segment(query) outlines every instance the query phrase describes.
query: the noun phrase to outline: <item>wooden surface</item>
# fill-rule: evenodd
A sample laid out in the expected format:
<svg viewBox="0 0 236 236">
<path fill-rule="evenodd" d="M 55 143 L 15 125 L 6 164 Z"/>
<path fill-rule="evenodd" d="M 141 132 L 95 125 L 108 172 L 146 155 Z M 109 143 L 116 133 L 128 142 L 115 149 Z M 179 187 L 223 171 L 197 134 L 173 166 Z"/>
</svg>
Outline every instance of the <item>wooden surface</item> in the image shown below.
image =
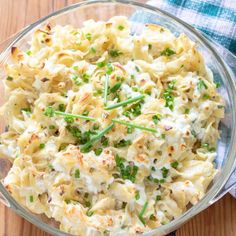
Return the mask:
<svg viewBox="0 0 236 236">
<path fill-rule="evenodd" d="M 25 26 L 50 13 L 69 4 L 71 4 L 79 1 L 70 0 L 66 1 L 67 0 L 0 0 L 0 42 L 4 40 Z M 195 217 L 179 229 L 177 231 L 177 236 L 236 236 L 236 200 L 232 198 L 228 193 L 224 198 Z M 0 205 L 0 236 L 48 236 L 50 235 L 40 230 L 28 222 L 24 220 L 13 212 L 2 205 Z"/>
</svg>

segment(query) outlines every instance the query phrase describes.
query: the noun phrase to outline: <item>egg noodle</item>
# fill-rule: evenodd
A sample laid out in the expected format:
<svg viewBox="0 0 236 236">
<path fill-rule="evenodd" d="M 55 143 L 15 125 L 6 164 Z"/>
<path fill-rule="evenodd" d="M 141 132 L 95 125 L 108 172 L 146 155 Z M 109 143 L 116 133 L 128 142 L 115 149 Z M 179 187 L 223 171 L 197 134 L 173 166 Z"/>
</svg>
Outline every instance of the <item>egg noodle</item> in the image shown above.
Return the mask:
<svg viewBox="0 0 236 236">
<path fill-rule="evenodd" d="M 219 134 L 218 125 L 224 114 L 224 101 L 217 91 L 219 84 L 214 82 L 212 73 L 206 66 L 203 58 L 196 48 L 196 44 L 183 34 L 176 37 L 167 29 L 157 25 L 147 24 L 140 35 L 131 34 L 131 23 L 125 17 L 117 16 L 106 22 L 85 21 L 82 28 L 49 24 L 35 31 L 30 42 L 29 51 L 23 51 L 19 48 L 12 47 L 12 63 L 6 66 L 7 77 L 4 81 L 8 98 L 1 110 L 8 128 L 0 137 L 0 154 L 10 159 L 13 166 L 2 183 L 18 202 L 34 213 L 43 214 L 58 221 L 61 230 L 76 235 L 134 235 L 149 231 L 169 222 L 184 213 L 188 207 L 197 203 L 205 194 L 216 173 L 214 162 Z"/>
</svg>

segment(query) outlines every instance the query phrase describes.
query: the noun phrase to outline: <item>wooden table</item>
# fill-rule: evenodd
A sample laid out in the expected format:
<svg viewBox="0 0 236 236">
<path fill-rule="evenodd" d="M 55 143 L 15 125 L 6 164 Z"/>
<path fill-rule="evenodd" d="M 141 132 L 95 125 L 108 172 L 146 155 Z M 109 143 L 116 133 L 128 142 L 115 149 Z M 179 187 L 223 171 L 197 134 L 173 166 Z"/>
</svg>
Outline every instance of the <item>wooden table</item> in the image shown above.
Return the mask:
<svg viewBox="0 0 236 236">
<path fill-rule="evenodd" d="M 25 26 L 50 13 L 71 3 L 79 2 L 74 0 L 0 0 L 0 42 L 2 41 Z M 225 197 L 195 217 L 183 226 L 177 231 L 177 236 L 236 236 L 236 201 L 228 193 Z M 17 215 L 11 210 L 0 204 L 0 236 L 49 236 L 49 235 L 23 219 Z M 145 0 L 141 1 L 145 3 Z"/>
</svg>

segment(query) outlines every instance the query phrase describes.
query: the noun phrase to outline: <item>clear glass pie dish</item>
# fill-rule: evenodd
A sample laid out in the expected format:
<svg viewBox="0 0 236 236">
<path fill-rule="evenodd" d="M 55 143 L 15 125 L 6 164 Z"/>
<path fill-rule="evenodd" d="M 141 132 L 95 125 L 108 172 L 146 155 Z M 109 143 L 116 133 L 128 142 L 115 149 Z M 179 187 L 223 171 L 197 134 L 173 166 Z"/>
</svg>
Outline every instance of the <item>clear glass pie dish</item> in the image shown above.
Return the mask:
<svg viewBox="0 0 236 236">
<path fill-rule="evenodd" d="M 156 8 L 143 4 L 125 0 L 111 1 L 87 1 L 72 5 L 51 14 L 24 29 L 16 35 L 9 39 L 0 55 L 0 70 L 1 80 L 0 88 L 1 94 L 4 94 L 4 88 L 2 82 L 5 77 L 3 68 L 5 64 L 11 62 L 11 49 L 14 45 L 24 50 L 28 48 L 28 42 L 33 32 L 38 28 L 47 23 L 65 25 L 70 24 L 76 27 L 80 27 L 84 21 L 89 19 L 100 20 L 107 20 L 114 16 L 120 15 L 127 16 L 130 20 L 132 24 L 132 33 L 139 34 L 142 30 L 145 23 L 149 23 L 161 25 L 169 29 L 176 35 L 183 33 L 198 44 L 198 48 L 203 55 L 206 63 L 213 72 L 215 80 L 219 81 L 222 85 L 219 91 L 225 99 L 225 117 L 220 124 L 221 138 L 218 145 L 216 165 L 218 172 L 206 195 L 199 203 L 192 207 L 182 215 L 171 222 L 156 229 L 144 235 L 164 235 L 174 230 L 186 221 L 213 203 L 227 191 L 226 183 L 235 167 L 236 139 L 235 125 L 236 103 L 236 91 L 233 72 L 218 53 L 215 48 L 207 39 L 190 26 L 171 15 Z M 38 216 L 31 213 L 18 204 L 7 191 L 1 183 L 0 188 L 2 202 L 26 219 L 44 230 L 54 235 L 69 235 L 57 229 L 57 224 L 43 216 Z M 0 179 L 4 178 L 9 170 L 10 166 L 7 160 L 3 156 L 0 160 Z M 0 132 L 4 131 L 5 127 L 3 119 L 0 122 Z M 1 95 L 0 105 L 4 104 L 4 99 Z"/>
</svg>

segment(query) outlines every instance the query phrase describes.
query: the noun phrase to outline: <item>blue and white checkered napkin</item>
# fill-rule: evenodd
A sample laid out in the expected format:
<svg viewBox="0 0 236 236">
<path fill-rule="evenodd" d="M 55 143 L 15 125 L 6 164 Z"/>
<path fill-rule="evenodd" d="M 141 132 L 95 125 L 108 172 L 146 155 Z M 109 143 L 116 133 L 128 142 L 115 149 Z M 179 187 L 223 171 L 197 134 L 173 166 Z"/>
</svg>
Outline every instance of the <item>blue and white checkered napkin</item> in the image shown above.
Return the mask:
<svg viewBox="0 0 236 236">
<path fill-rule="evenodd" d="M 207 34 L 212 39 L 222 45 L 230 51 L 236 55 L 236 0 L 152 0 L 147 2 L 149 4 L 155 6 L 168 12 L 176 16 Z"/>
<path fill-rule="evenodd" d="M 155 6 L 172 14 L 176 16 L 195 27 L 206 34 L 212 39 L 226 48 L 233 53 L 236 54 L 236 0 L 149 0 L 148 4 Z M 235 183 L 234 187 L 233 187 L 230 192 L 236 199 L 236 169 L 228 182 L 226 188 L 234 183 Z M 148 16 L 142 15 L 141 18 L 148 18 Z M 134 16 L 138 18 L 138 15 Z"/>
</svg>

